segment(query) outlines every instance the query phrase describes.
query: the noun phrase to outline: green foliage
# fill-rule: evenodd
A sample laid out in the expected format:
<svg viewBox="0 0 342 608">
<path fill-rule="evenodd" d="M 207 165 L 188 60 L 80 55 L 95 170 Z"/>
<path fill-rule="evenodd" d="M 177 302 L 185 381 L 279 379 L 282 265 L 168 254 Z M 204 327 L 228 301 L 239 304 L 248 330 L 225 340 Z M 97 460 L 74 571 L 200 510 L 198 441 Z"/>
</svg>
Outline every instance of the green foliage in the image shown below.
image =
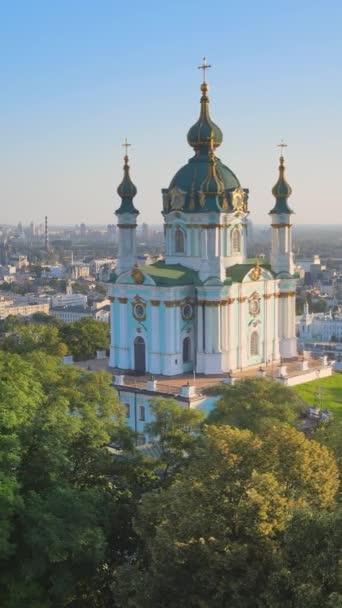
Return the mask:
<svg viewBox="0 0 342 608">
<path fill-rule="evenodd" d="M 212 394 L 221 395 L 207 420 L 208 424 L 228 424 L 243 429 L 249 429 L 253 431 L 261 430 L 267 424 L 278 422 L 294 425 L 300 412 L 303 408 L 290 389 L 277 382 L 266 379 L 247 378 L 233 386 L 227 385 L 221 385 L 211 390 Z"/>
<path fill-rule="evenodd" d="M 129 503 L 127 480 L 119 486 L 111 481 L 115 472 L 113 460 L 105 445 L 117 441 L 120 435 L 124 413 L 110 384 L 111 376 L 105 373 L 85 373 L 76 367 L 62 365 L 57 359 L 38 352 L 30 354 L 25 362 L 20 356 L 0 352 L 0 456 L 1 474 L 0 497 L 0 605 L 5 608 L 74 606 L 105 606 L 104 602 L 96 603 L 103 582 L 102 570 L 110 554 L 114 561 L 124 548 L 124 541 L 116 542 L 117 528 L 116 513 L 122 511 L 121 503 Z"/>
<path fill-rule="evenodd" d="M 52 317 L 38 312 L 36 318 L 29 322 L 24 321 L 21 317 L 9 317 L 0 323 L 0 348 L 9 352 L 23 354 L 41 350 L 46 353 L 62 357 L 68 353 L 73 355 L 76 360 L 85 360 L 95 356 L 97 350 L 108 350 L 110 341 L 108 324 L 99 322 L 91 318 L 86 318 L 66 325 Z"/>
<path fill-rule="evenodd" d="M 145 431 L 151 436 L 158 440 L 161 452 L 159 464 L 164 482 L 170 479 L 170 475 L 174 476 L 176 471 L 184 464 L 196 444 L 196 438 L 194 433 L 198 432 L 200 425 L 204 418 L 204 414 L 197 410 L 185 407 L 181 405 L 174 400 L 158 398 L 151 400 L 150 406 L 151 412 L 154 418 L 153 422 L 145 425 Z"/>
<path fill-rule="evenodd" d="M 144 496 L 135 525 L 141 548 L 134 563 L 118 569 L 113 583 L 120 607 L 151 608 L 155 606 L 166 608 L 211 607 L 252 608 L 265 606 L 265 595 L 270 577 L 283 566 L 279 556 L 289 524 L 298 507 L 321 508 L 333 504 L 338 485 L 336 465 L 328 452 L 293 429 L 283 426 L 268 428 L 263 436 L 257 436 L 247 430 L 210 426 L 205 432 L 187 466 L 177 477 L 173 484 L 165 489 L 152 492 Z M 308 570 L 309 566 L 303 564 L 302 568 Z"/>
<path fill-rule="evenodd" d="M 97 294 L 106 296 L 108 292 L 108 287 L 105 285 L 100 283 L 96 283 L 94 288 L 93 291 Z"/>
<path fill-rule="evenodd" d="M 96 350 L 108 350 L 110 342 L 109 325 L 106 323 L 99 322 L 91 318 L 85 318 L 70 324 L 65 324 L 61 329 L 60 333 L 63 341 L 68 347 L 68 352 L 74 356 L 76 360 L 86 360 L 92 357 L 96 354 Z"/>
<path fill-rule="evenodd" d="M 2 348 L 9 352 L 22 354 L 31 352 L 38 349 L 43 351 L 48 354 L 57 355 L 61 357 L 67 353 L 67 346 L 61 340 L 59 328 L 51 324 L 31 323 L 20 323 L 14 324 L 12 328 L 12 332 L 8 332 L 5 336 L 2 342 Z"/>
<path fill-rule="evenodd" d="M 342 538 L 342 513 L 340 509 L 334 512 L 301 510 L 296 512 L 288 527 L 284 536 L 284 542 L 278 556 L 279 567 L 273 571 L 270 577 L 267 590 L 264 595 L 265 608 L 342 608 L 341 558 Z"/>
<path fill-rule="evenodd" d="M 89 287 L 88 283 L 80 281 L 75 281 L 73 284 L 73 293 L 79 293 L 84 295 L 88 295 L 89 293 Z"/>
</svg>

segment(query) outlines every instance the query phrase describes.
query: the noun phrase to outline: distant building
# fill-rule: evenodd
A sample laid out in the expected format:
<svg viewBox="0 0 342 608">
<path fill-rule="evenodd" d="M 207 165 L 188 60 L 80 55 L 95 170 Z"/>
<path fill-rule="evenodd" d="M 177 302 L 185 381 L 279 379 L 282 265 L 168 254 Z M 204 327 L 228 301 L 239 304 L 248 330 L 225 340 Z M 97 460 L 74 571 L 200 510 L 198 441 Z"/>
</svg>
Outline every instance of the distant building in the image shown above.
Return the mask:
<svg viewBox="0 0 342 608">
<path fill-rule="evenodd" d="M 81 305 L 65 305 L 61 306 L 55 306 L 51 308 L 50 314 L 58 318 L 65 323 L 69 323 L 77 321 L 86 317 L 93 317 L 93 312 L 91 308 L 87 306 Z"/>
<path fill-rule="evenodd" d="M 0 299 L 0 319 L 4 319 L 10 315 L 17 316 L 30 317 L 36 313 L 42 313 L 49 314 L 50 305 L 47 303 L 20 304 L 16 304 L 12 301 L 7 303 Z"/>
<path fill-rule="evenodd" d="M 298 337 L 303 341 L 326 342 L 342 342 L 342 313 L 332 314 L 334 313 L 325 314 L 323 313 L 309 314 L 308 304 L 305 304 L 304 309 L 304 313 L 298 323 Z"/>
</svg>

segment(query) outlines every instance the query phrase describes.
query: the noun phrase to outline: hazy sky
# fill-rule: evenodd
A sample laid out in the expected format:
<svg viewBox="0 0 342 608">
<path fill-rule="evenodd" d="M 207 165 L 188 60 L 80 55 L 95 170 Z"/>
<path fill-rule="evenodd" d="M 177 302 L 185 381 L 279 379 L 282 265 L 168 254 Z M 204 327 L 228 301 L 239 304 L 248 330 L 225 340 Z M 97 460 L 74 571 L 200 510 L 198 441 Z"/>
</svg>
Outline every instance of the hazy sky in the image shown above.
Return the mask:
<svg viewBox="0 0 342 608">
<path fill-rule="evenodd" d="M 157 0 L 106 0 L 0 0 L 0 182 L 1 192 L 0 223 L 35 220 L 38 224 L 47 213 L 50 223 L 111 223 L 119 201 L 115 190 L 122 177 L 122 142 L 126 136 L 131 143 L 131 175 L 138 189 L 135 203 L 141 212 L 139 221 L 161 223 L 161 187 L 167 187 L 174 174 L 193 154 L 186 141 L 186 132 L 198 118 L 201 76 L 197 68 L 205 54 L 213 66 L 208 75 L 211 115 L 223 131 L 225 139 L 217 154 L 238 176 L 243 186 L 250 189 L 250 218 L 257 223 L 269 222 L 267 214 L 273 203 L 270 191 L 277 177 L 279 149 L 275 146 L 283 137 L 289 145 L 286 151 L 287 177 L 293 189 L 291 201 L 297 223 L 342 223 L 341 166 L 342 130 L 342 0 L 257 0 Z"/>
</svg>

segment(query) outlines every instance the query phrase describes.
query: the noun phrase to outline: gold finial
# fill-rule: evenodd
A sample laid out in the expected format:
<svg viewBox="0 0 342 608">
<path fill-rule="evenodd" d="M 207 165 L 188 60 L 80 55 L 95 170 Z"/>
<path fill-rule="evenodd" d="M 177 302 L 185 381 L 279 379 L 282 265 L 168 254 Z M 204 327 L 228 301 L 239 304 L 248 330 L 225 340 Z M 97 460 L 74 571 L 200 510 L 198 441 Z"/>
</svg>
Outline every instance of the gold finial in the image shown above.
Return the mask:
<svg viewBox="0 0 342 608">
<path fill-rule="evenodd" d="M 126 148 L 125 149 L 125 160 L 128 160 L 128 148 L 132 145 L 129 143 L 128 142 L 126 137 L 125 140 L 123 144 L 122 143 L 122 147 Z"/>
<path fill-rule="evenodd" d="M 203 72 L 203 84 L 207 83 L 206 82 L 206 70 L 212 67 L 211 64 L 208 64 L 206 58 L 207 57 L 203 57 L 203 61 L 202 65 L 198 66 L 198 69 L 201 69 Z"/>
</svg>

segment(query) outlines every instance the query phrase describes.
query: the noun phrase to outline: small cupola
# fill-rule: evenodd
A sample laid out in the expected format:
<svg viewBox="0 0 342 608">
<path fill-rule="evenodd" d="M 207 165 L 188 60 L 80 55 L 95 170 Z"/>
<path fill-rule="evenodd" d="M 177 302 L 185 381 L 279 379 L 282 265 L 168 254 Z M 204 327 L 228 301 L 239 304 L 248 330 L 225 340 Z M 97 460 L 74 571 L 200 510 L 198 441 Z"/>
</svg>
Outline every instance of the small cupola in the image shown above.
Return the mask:
<svg viewBox="0 0 342 608">
<path fill-rule="evenodd" d="M 285 171 L 284 158 L 282 154 L 280 157 L 279 171 L 279 175 L 278 179 L 276 183 L 272 189 L 272 193 L 276 200 L 276 202 L 273 208 L 270 212 L 270 214 L 292 214 L 293 212 L 289 206 L 287 200 L 291 196 L 292 192 L 291 186 L 288 183 L 285 178 Z M 280 144 L 283 146 L 284 144 Z"/>
<path fill-rule="evenodd" d="M 130 177 L 130 173 L 129 158 L 127 152 L 127 147 L 131 144 L 127 144 L 127 139 L 123 145 L 126 149 L 126 153 L 124 157 L 124 165 L 123 169 L 124 173 L 123 179 L 117 189 L 117 192 L 122 200 L 120 206 L 115 213 L 119 215 L 126 213 L 137 215 L 139 214 L 139 211 L 134 207 L 133 200 L 137 193 L 137 189 Z"/>
</svg>

